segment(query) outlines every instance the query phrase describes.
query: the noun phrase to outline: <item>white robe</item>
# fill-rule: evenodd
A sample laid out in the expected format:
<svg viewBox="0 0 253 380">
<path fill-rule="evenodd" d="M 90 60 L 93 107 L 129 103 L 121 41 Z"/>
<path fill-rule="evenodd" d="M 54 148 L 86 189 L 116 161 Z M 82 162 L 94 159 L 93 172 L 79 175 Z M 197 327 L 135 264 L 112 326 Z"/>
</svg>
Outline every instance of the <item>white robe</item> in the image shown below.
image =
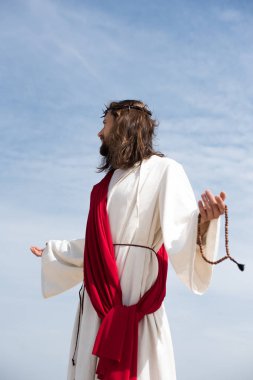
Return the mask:
<svg viewBox="0 0 253 380">
<path fill-rule="evenodd" d="M 197 294 L 203 294 L 207 289 L 211 281 L 213 266 L 204 261 L 200 254 L 199 247 L 196 243 L 198 206 L 190 183 L 182 165 L 171 158 L 154 155 L 142 162 L 141 166 L 135 165 L 128 170 L 119 169 L 115 170 L 109 184 L 107 204 L 113 243 L 126 243 L 146 245 L 157 251 L 163 242 L 169 257 L 168 264 L 172 266 L 179 277 L 190 290 Z M 138 326 L 138 380 L 176 380 L 176 374 L 174 356 L 169 325 L 163 301 L 160 308 L 155 312 L 144 316 Z M 83 260 L 84 238 L 70 241 L 49 240 L 42 254 L 42 294 L 46 298 L 59 294 L 83 281 Z M 123 304 L 128 305 L 136 303 L 155 281 L 158 271 L 156 255 L 151 250 L 139 247 L 115 246 L 115 255 L 123 296 Z M 77 349 L 75 355 L 76 365 L 72 366 L 72 357 L 75 349 L 79 312 L 79 301 L 71 340 L 67 380 L 94 380 L 98 378 L 95 374 L 98 358 L 91 353 L 100 322 L 84 287 L 83 313 L 81 319 Z M 220 227 L 220 217 L 211 221 L 204 240 L 204 247 L 207 258 L 216 260 L 218 250 Z"/>
</svg>

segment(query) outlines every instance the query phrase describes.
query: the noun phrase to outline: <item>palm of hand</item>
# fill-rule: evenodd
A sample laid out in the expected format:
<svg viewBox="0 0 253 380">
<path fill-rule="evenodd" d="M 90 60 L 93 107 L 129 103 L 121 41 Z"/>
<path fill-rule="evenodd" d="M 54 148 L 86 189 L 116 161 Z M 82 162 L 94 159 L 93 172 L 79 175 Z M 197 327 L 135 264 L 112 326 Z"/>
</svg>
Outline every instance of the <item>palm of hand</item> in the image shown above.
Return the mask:
<svg viewBox="0 0 253 380">
<path fill-rule="evenodd" d="M 217 218 L 225 212 L 225 205 L 224 201 L 226 197 L 226 193 L 222 191 L 219 196 L 214 196 L 212 192 L 210 190 L 206 190 L 205 192 L 201 194 L 202 200 L 198 200 L 199 211 L 200 209 L 201 220 L 200 224 L 206 223 L 212 220 L 213 219 Z"/>
<path fill-rule="evenodd" d="M 41 257 L 44 249 L 40 248 L 36 246 L 31 246 L 30 249 L 32 253 L 38 257 Z"/>
</svg>

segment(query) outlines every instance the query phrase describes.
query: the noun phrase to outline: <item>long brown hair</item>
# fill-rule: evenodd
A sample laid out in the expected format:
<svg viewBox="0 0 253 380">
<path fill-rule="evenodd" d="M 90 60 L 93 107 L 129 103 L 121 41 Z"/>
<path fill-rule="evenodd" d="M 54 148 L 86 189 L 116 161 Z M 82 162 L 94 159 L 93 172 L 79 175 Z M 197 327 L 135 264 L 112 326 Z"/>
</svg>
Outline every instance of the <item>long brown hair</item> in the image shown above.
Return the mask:
<svg viewBox="0 0 253 380">
<path fill-rule="evenodd" d="M 107 141 L 108 149 L 108 154 L 102 158 L 101 164 L 97 167 L 98 172 L 107 171 L 118 168 L 125 169 L 132 167 L 136 163 L 140 163 L 143 159 L 148 158 L 153 155 L 164 156 L 164 154 L 153 149 L 153 138 L 156 136 L 155 131 L 159 124 L 157 120 L 151 118 L 152 114 L 145 103 L 139 100 L 124 100 L 116 102 L 116 101 L 111 102 L 105 109 L 103 117 L 110 111 L 114 118 L 114 122 Z M 132 109 L 131 106 L 137 107 Z"/>
</svg>

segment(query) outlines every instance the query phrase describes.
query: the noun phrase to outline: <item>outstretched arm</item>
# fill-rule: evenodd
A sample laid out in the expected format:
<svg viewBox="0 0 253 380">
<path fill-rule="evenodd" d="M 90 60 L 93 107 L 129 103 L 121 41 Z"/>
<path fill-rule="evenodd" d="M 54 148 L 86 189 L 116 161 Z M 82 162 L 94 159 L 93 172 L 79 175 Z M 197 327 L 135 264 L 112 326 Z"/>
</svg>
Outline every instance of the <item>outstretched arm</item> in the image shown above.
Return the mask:
<svg viewBox="0 0 253 380">
<path fill-rule="evenodd" d="M 50 240 L 47 242 L 46 247 L 42 249 L 38 247 L 34 246 L 30 248 L 33 254 L 41 258 L 41 280 L 42 292 L 44 299 L 61 293 L 69 289 L 83 281 L 83 263 L 84 239 L 76 239 L 71 241 L 63 240 Z"/>
</svg>

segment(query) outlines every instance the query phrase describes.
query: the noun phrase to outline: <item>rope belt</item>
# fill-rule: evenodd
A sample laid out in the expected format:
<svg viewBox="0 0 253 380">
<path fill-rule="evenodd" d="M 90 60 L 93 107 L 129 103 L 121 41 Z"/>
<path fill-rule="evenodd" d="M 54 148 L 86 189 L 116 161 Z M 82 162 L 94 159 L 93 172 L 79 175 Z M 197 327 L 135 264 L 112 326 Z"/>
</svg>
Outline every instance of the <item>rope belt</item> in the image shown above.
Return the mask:
<svg viewBox="0 0 253 380">
<path fill-rule="evenodd" d="M 76 363 L 75 358 L 76 351 L 78 342 L 80 326 L 81 316 L 83 313 L 83 308 L 84 294 L 84 290 L 82 295 L 81 296 L 82 289 L 83 291 L 85 287 L 85 285 L 83 282 L 82 285 L 79 291 L 79 310 L 78 323 L 76 339 L 74 354 L 73 353 L 72 362 L 72 363 L 74 367 Z M 112 245 L 128 246 L 132 246 L 146 248 L 152 250 L 156 255 L 156 251 L 153 248 L 146 246 L 135 244 L 128 244 L 120 243 L 118 244 L 114 244 Z"/>
<path fill-rule="evenodd" d="M 85 287 L 83 282 L 82 285 L 79 291 L 79 311 L 78 324 L 76 340 L 74 353 L 72 359 L 72 363 L 74 367 L 75 365 L 75 359 L 74 359 L 77 347 L 78 339 L 79 335 L 79 331 L 80 325 L 81 314 L 83 314 L 83 308 L 84 292 L 83 293 L 82 297 L 81 295 L 82 289 Z"/>
</svg>

